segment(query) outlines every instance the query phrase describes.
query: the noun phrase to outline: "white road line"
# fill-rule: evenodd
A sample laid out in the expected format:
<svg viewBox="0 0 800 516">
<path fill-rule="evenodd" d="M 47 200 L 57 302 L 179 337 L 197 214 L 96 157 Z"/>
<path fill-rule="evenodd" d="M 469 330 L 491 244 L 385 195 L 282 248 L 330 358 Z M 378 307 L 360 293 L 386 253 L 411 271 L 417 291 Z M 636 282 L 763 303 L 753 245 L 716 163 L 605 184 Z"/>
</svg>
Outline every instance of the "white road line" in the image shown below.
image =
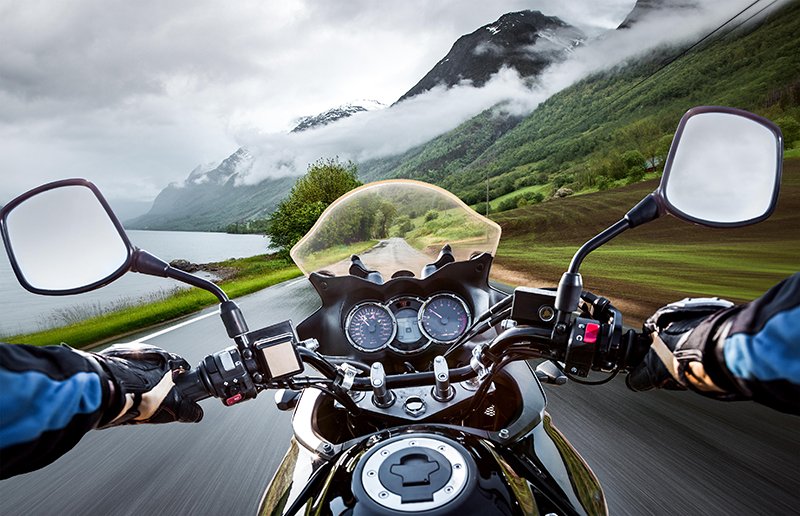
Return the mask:
<svg viewBox="0 0 800 516">
<path fill-rule="evenodd" d="M 133 342 L 135 343 L 142 343 L 153 338 L 157 337 L 193 323 L 198 321 L 220 313 L 219 309 L 211 312 L 191 319 L 175 325 L 164 329 L 141 338 Z"/>
<path fill-rule="evenodd" d="M 209 317 L 220 313 L 219 309 L 211 312 L 188 320 L 173 326 L 164 329 L 131 342 L 132 343 L 142 343 L 153 338 L 163 335 L 172 331 Z M 306 279 L 304 278 L 296 278 L 298 279 L 288 280 L 273 286 L 282 286 L 296 283 Z"/>
</svg>

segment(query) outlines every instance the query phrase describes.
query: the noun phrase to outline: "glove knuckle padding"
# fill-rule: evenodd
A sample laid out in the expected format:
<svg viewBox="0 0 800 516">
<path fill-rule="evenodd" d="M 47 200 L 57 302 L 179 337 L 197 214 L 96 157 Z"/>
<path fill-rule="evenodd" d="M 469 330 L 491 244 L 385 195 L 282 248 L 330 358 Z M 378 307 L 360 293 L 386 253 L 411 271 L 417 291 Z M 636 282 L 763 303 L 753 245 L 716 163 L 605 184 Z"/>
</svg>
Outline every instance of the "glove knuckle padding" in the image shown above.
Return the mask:
<svg viewBox="0 0 800 516">
<path fill-rule="evenodd" d="M 188 363 L 179 356 L 150 345 L 128 345 L 114 345 L 95 355 L 98 359 L 118 390 L 114 406 L 119 414 L 113 414 L 107 426 L 114 426 L 122 424 L 161 423 L 176 421 L 194 422 L 202 419 L 202 409 L 194 402 L 181 399 L 172 379 L 172 371 L 177 368 L 189 369 Z"/>
<path fill-rule="evenodd" d="M 644 331 L 658 336 L 684 368 L 678 368 L 681 372 L 685 371 L 685 365 L 692 360 L 702 361 L 702 350 L 688 338 L 691 331 L 709 316 L 723 309 L 733 306 L 731 302 L 717 298 L 686 298 L 680 301 L 668 304 L 655 312 L 644 324 Z M 661 388 L 677 390 L 686 390 L 684 383 L 673 376 L 655 351 L 651 348 L 642 361 L 626 378 L 626 383 L 629 388 L 636 391 L 648 390 L 654 388 Z"/>
</svg>

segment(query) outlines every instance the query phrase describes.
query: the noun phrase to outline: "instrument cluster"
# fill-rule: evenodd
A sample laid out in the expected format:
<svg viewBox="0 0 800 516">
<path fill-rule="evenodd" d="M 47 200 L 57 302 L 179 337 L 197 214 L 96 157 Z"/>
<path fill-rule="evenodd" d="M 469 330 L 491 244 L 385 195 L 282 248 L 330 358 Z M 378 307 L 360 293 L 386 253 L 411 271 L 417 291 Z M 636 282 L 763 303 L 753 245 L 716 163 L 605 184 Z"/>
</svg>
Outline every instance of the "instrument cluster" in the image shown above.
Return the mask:
<svg viewBox="0 0 800 516">
<path fill-rule="evenodd" d="M 349 342 L 354 348 L 367 353 L 388 349 L 401 354 L 412 354 L 425 350 L 432 344 L 450 345 L 465 333 L 471 324 L 472 316 L 468 305 L 461 297 L 448 292 L 440 292 L 426 299 L 412 296 L 401 296 L 384 303 L 376 301 L 366 301 L 353 306 L 348 313 L 345 323 L 345 333 Z"/>
</svg>

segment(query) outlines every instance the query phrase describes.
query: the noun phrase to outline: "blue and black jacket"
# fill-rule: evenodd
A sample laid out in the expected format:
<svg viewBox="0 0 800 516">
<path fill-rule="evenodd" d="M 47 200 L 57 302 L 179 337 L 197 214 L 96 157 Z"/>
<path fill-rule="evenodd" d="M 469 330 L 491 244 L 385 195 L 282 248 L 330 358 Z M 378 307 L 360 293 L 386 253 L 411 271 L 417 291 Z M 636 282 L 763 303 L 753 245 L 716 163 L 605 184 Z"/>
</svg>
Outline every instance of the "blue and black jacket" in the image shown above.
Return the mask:
<svg viewBox="0 0 800 516">
<path fill-rule="evenodd" d="M 0 479 L 38 469 L 49 464 L 75 446 L 85 433 L 99 425 L 110 397 L 110 387 L 106 376 L 94 361 L 85 358 L 82 354 L 64 346 L 42 347 L 0 344 Z"/>
<path fill-rule="evenodd" d="M 705 349 L 703 363 L 706 371 L 717 386 L 729 392 L 738 393 L 737 399 L 750 399 L 780 411 L 800 415 L 800 273 L 795 273 L 754 301 L 724 310 L 711 316 L 695 328 L 688 339 L 696 341 L 698 349 Z"/>
</svg>

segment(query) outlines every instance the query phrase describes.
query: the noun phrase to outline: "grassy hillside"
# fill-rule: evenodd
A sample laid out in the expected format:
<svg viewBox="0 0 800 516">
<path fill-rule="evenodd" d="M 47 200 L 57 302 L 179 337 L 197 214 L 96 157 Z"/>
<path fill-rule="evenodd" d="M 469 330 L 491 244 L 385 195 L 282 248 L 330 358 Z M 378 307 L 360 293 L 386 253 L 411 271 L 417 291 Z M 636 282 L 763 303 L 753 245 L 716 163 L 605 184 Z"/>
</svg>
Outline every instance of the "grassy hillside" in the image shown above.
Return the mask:
<svg viewBox="0 0 800 516">
<path fill-rule="evenodd" d="M 625 300 L 624 312 L 640 320 L 665 303 L 686 296 L 722 296 L 738 302 L 755 298 L 776 282 L 800 269 L 800 158 L 785 160 L 781 192 L 777 209 L 770 219 L 760 224 L 739 229 L 715 229 L 687 224 L 672 217 L 666 217 L 627 232 L 588 257 L 581 270 L 586 288 L 614 300 Z M 504 228 L 497 263 L 505 268 L 523 272 L 516 282 L 540 285 L 555 285 L 578 247 L 601 230 L 615 222 L 632 206 L 657 187 L 657 179 L 613 190 L 551 201 L 498 214 L 492 217 Z"/>
<path fill-rule="evenodd" d="M 460 125 L 455 129 L 440 136 L 399 156 L 372 160 L 359 164 L 359 175 L 365 182 L 390 177 L 406 177 L 434 183 L 442 183 L 449 175 L 457 173 L 473 162 L 477 158 L 501 136 L 520 122 L 522 118 L 503 113 L 501 108 L 487 110 Z"/>
<path fill-rule="evenodd" d="M 800 119 L 800 2 L 793 2 L 763 22 L 746 27 L 693 51 L 639 87 L 631 88 L 656 70 L 681 49 L 661 49 L 646 57 L 588 77 L 548 99 L 522 122 L 502 132 L 489 111 L 404 156 L 367 165 L 374 177 L 407 177 L 436 182 L 473 204 L 485 199 L 485 176 L 490 175 L 490 198 L 495 199 L 521 189 L 546 185 L 548 194 L 565 185 L 575 191 L 598 191 L 643 179 L 643 170 L 633 170 L 625 154 L 638 151 L 644 158 L 657 161 L 663 157 L 680 116 L 691 106 L 706 104 L 737 106 L 768 116 L 788 128 Z M 492 131 L 503 134 L 490 142 Z"/>
</svg>

